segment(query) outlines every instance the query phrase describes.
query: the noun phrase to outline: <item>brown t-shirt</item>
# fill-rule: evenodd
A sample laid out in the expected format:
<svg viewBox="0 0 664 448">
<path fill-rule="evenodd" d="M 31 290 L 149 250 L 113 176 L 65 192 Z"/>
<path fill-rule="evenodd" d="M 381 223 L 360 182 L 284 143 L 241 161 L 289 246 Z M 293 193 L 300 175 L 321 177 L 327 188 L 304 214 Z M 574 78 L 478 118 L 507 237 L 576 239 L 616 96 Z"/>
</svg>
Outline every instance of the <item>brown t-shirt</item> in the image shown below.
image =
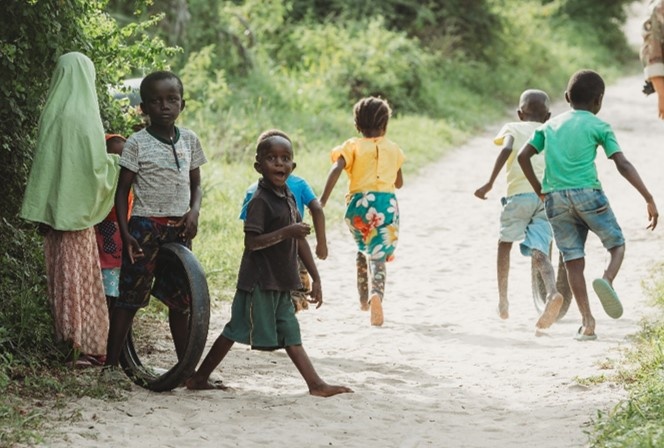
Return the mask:
<svg viewBox="0 0 664 448">
<path fill-rule="evenodd" d="M 297 264 L 297 239 L 290 238 L 284 240 L 279 243 L 260 250 L 250 251 L 245 248 L 242 258 L 238 277 L 237 290 L 252 291 L 256 285 L 263 290 L 289 291 L 301 288 L 301 284 Z M 267 234 L 287 226 L 301 221 L 293 196 L 288 188 L 283 192 L 275 191 L 271 186 L 261 179 L 256 192 L 248 205 L 244 229 L 245 233 Z"/>
</svg>

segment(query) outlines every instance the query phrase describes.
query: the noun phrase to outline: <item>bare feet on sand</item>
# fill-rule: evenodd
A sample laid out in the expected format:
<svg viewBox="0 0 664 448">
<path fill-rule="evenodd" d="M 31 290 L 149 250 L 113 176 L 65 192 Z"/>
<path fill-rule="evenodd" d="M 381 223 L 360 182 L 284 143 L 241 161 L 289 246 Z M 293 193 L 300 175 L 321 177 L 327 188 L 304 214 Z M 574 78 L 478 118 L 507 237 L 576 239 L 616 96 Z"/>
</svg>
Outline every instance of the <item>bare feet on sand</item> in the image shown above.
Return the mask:
<svg viewBox="0 0 664 448">
<path fill-rule="evenodd" d="M 360 299 L 360 309 L 363 311 L 368 311 L 370 308 L 368 300 L 366 300 Z"/>
<path fill-rule="evenodd" d="M 506 300 L 502 301 L 503 300 L 499 301 L 498 310 L 499 317 L 504 320 L 509 318 L 509 304 Z"/>
<path fill-rule="evenodd" d="M 377 295 L 373 295 L 370 300 L 371 320 L 371 326 L 382 326 L 384 319 L 382 305 L 382 301 Z"/>
<path fill-rule="evenodd" d="M 556 292 L 549 297 L 548 296 L 546 304 L 544 310 L 537 322 L 535 326 L 539 329 L 544 329 L 548 328 L 557 320 L 559 313 L 564 301 L 562 294 Z"/>
<path fill-rule="evenodd" d="M 220 381 L 210 381 L 209 379 L 201 380 L 196 379 L 194 375 L 185 381 L 185 388 L 192 390 L 226 390 L 229 388 Z"/>
<path fill-rule="evenodd" d="M 322 383 L 322 384 L 312 387 L 309 390 L 310 395 L 321 397 L 330 397 L 338 394 L 347 393 L 353 393 L 354 391 L 346 386 L 330 385 L 326 383 Z"/>
</svg>

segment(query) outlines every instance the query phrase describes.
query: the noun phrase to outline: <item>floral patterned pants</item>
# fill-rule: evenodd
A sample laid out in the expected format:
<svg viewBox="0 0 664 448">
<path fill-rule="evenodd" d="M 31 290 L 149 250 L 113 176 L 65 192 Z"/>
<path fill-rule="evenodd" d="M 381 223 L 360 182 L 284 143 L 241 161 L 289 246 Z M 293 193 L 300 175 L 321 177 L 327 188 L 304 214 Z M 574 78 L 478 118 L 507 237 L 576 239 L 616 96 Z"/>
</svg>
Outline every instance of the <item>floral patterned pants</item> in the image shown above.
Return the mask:
<svg viewBox="0 0 664 448">
<path fill-rule="evenodd" d="M 385 263 L 393 259 L 398 239 L 399 217 L 398 204 L 394 193 L 376 192 L 365 192 L 352 195 L 348 203 L 345 220 L 357 244 L 358 252 L 356 260 L 357 272 L 357 284 L 361 302 L 368 302 L 369 290 L 369 277 L 371 277 L 371 296 L 378 295 L 382 301 L 384 293 L 386 274 Z"/>
</svg>

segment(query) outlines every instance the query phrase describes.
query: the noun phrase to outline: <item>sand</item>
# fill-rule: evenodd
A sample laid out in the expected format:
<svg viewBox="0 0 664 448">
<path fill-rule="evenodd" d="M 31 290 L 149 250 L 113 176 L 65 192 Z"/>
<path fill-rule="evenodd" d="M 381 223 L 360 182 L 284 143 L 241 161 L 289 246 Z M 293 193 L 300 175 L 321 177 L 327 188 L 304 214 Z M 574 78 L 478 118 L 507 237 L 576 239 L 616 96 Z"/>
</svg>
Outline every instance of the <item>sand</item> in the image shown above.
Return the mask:
<svg viewBox="0 0 664 448">
<path fill-rule="evenodd" d="M 325 305 L 299 313 L 305 347 L 322 377 L 329 382 L 348 385 L 356 392 L 325 399 L 308 396 L 304 383 L 284 352 L 253 352 L 237 344 L 215 375 L 234 388 L 230 392 L 177 390 L 157 394 L 134 386 L 126 401 L 108 402 L 86 398 L 71 404 L 66 412 L 80 411 L 80 417 L 63 423 L 43 445 L 57 447 L 73 446 L 162 447 L 292 447 L 315 446 L 374 447 L 578 447 L 587 444 L 589 424 L 599 411 L 609 412 L 627 393 L 611 380 L 643 318 L 652 312 L 642 285 L 664 252 L 664 228 L 649 232 L 643 199 L 601 154 L 598 158 L 599 175 L 627 239 L 627 255 L 615 286 L 626 308 L 623 317 L 615 321 L 604 314 L 589 282 L 601 274 L 608 257 L 594 234 L 588 239 L 586 276 L 599 339 L 587 343 L 572 339 L 581 321 L 574 302 L 567 316 L 540 336 L 535 336 L 536 313 L 532 303 L 529 260 L 513 249 L 510 282 L 511 317 L 504 321 L 498 318 L 495 259 L 500 197 L 505 183 L 497 184 L 485 202 L 475 198 L 472 192 L 486 181 L 497 153 L 490 140 L 499 125 L 495 125 L 406 181 L 399 195 L 402 213 L 402 226 L 397 259 L 388 265 L 384 326 L 370 327 L 368 313 L 360 311 L 354 284 L 354 245 L 341 223 L 330 223 L 330 259 L 318 263 L 323 280 Z M 601 117 L 613 125 L 619 141 L 664 210 L 664 177 L 661 173 L 661 146 L 664 139 L 664 123 L 656 119 L 656 99 L 642 96 L 640 75 L 622 79 L 607 90 Z M 224 304 L 213 313 L 208 344 L 212 342 L 229 316 L 229 304 Z M 582 382 L 582 378 L 608 377 L 604 382 Z M 558 103 L 555 111 L 565 110 L 565 104 Z"/>
</svg>

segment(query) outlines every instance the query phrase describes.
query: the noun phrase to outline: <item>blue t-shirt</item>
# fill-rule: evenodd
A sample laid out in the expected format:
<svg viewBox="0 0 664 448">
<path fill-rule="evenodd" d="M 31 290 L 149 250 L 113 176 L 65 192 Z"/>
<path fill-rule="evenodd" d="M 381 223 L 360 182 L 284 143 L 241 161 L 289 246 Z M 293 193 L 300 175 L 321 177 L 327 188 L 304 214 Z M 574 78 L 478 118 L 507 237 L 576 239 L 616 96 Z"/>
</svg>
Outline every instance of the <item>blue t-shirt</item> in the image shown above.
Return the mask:
<svg viewBox="0 0 664 448">
<path fill-rule="evenodd" d="M 291 174 L 286 181 L 287 185 L 295 199 L 300 216 L 304 217 L 304 207 L 310 203 L 316 196 L 313 190 L 307 182 L 303 178 Z M 256 182 L 248 187 L 243 203 L 239 219 L 244 220 L 246 219 L 247 209 L 248 204 L 257 190 L 258 182 Z"/>
<path fill-rule="evenodd" d="M 591 112 L 583 110 L 571 110 L 555 117 L 539 127 L 534 133 L 529 142 L 538 153 L 544 152 L 545 162 L 545 168 L 542 186 L 542 193 L 569 189 L 586 188 L 602 189 L 598 176 L 595 161 L 598 146 L 602 146 L 607 159 L 621 150 L 611 126 L 597 117 Z"/>
</svg>

